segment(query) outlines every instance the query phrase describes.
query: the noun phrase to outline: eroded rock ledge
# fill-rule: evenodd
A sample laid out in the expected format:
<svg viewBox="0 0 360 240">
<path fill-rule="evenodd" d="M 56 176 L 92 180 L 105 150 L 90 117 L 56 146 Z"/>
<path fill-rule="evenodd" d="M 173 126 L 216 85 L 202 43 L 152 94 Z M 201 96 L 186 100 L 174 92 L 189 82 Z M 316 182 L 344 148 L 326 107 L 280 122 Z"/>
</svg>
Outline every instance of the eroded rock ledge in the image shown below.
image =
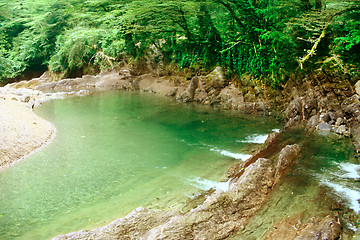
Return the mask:
<svg viewBox="0 0 360 240">
<path fill-rule="evenodd" d="M 254 157 L 245 162 L 243 167 L 233 172 L 228 191 L 216 191 L 212 194 L 201 204 L 187 212 L 182 212 L 156 211 L 143 208 L 138 208 L 124 218 L 115 221 L 103 227 L 87 231 L 81 231 L 55 237 L 56 240 L 73 239 L 195 239 L 224 239 L 229 237 L 234 233 L 246 227 L 247 222 L 263 205 L 271 192 L 279 182 L 282 177 L 286 174 L 299 158 L 301 151 L 300 145 L 295 144 L 286 146 L 272 153 L 270 158 Z M 283 239 L 316 239 L 317 236 L 326 236 L 326 239 L 336 239 L 340 233 L 340 223 L 336 217 L 330 215 L 321 220 L 315 218 L 310 222 L 302 225 L 297 232 L 292 233 L 293 237 Z M 270 144 L 262 150 L 262 154 L 266 155 L 270 150 L 277 136 L 273 136 Z M 275 230 L 267 234 L 270 236 L 280 236 L 280 234 Z M 290 222 L 285 220 L 284 223 L 278 223 L 278 225 Z"/>
</svg>

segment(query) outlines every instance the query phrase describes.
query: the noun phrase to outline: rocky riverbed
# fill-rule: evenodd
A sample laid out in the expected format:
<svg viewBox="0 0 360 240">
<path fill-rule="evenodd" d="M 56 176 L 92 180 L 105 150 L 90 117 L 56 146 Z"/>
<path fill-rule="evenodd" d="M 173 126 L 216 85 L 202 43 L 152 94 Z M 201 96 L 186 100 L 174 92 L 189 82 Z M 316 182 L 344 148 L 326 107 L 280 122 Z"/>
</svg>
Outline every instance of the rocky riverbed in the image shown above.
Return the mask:
<svg viewBox="0 0 360 240">
<path fill-rule="evenodd" d="M 139 208 L 124 218 L 119 219 L 103 227 L 59 236 L 54 239 L 202 239 L 221 239 L 230 238 L 237 232 L 245 228 L 250 218 L 254 216 L 265 203 L 280 181 L 293 167 L 301 156 L 302 148 L 300 144 L 285 144 L 279 141 L 280 136 L 290 128 L 303 127 L 310 134 L 315 131 L 332 132 L 342 137 L 352 137 L 357 157 L 360 152 L 360 96 L 359 83 L 355 84 L 336 78 L 332 82 L 325 76 L 320 74 L 310 78 L 303 76 L 304 82 L 292 81 L 282 87 L 282 91 L 276 91 L 264 86 L 253 86 L 245 76 L 237 83 L 227 81 L 222 68 L 217 68 L 207 76 L 195 76 L 190 78 L 178 77 L 160 77 L 150 74 L 136 76 L 126 69 L 108 71 L 95 76 L 84 76 L 80 78 L 56 80 L 47 74 L 39 78 L 7 85 L 2 89 L 4 101 L 20 106 L 27 115 L 32 115 L 31 108 L 48 99 L 65 94 L 87 94 L 91 91 L 128 90 L 150 92 L 173 97 L 182 102 L 197 102 L 227 109 L 234 109 L 242 112 L 269 115 L 277 115 L 284 118 L 286 125 L 282 132 L 270 135 L 265 145 L 246 161 L 237 163 L 228 171 L 229 187 L 227 191 L 218 191 L 207 193 L 205 198 L 186 210 L 174 211 L 161 211 Z M 264 239 L 337 239 L 342 235 L 342 218 L 336 214 L 316 215 L 306 222 L 295 223 L 296 216 L 285 216 L 273 229 L 269 229 Z M 24 146 L 21 142 L 14 141 L 13 145 Z M 51 130 L 46 130 L 47 136 L 52 136 Z M 13 136 L 6 133 L 0 136 Z M 5 125 L 5 129 L 14 129 Z M 9 155 L 8 159 L 13 159 L 13 155 Z"/>
</svg>

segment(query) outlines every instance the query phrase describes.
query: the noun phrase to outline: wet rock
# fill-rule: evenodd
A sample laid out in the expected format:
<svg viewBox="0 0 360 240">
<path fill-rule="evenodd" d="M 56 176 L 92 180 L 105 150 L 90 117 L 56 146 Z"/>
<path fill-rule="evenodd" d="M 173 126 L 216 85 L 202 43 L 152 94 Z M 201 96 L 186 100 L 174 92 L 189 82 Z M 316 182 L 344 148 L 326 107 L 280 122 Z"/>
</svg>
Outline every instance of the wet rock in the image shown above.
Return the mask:
<svg viewBox="0 0 360 240">
<path fill-rule="evenodd" d="M 210 89 L 215 88 L 223 88 L 227 83 L 227 81 L 224 73 L 222 68 L 218 66 L 209 74 L 205 77 L 205 83 L 206 83 L 204 87 L 207 92 L 209 92 Z"/>
<path fill-rule="evenodd" d="M 339 126 L 345 123 L 345 120 L 342 118 L 340 117 L 336 119 L 335 125 L 338 126 Z"/>
<path fill-rule="evenodd" d="M 301 227 L 301 217 L 297 216 L 293 216 L 295 217 L 289 217 L 282 219 L 274 224 L 264 235 L 265 236 L 262 240 L 285 240 L 294 239 L 297 235 L 297 233 Z"/>
<path fill-rule="evenodd" d="M 269 159 L 260 157 L 256 159 L 248 164 L 244 164 L 240 170 L 242 174 L 236 175 L 229 184 L 229 188 L 227 192 L 217 190 L 209 196 L 199 205 L 185 213 L 176 213 L 158 212 L 159 216 L 153 216 L 148 210 L 142 209 L 136 211 L 124 218 L 115 221 L 107 226 L 89 231 L 82 231 L 56 237 L 55 239 L 175 239 L 223 239 L 245 226 L 249 218 L 259 211 L 267 199 L 269 194 L 279 179 L 274 177 L 275 172 L 281 177 L 296 159 L 300 150 L 298 145 L 290 145 L 282 149 L 277 160 L 277 165 L 274 167 L 273 161 Z M 276 140 L 274 139 L 269 144 L 271 145 Z"/>
<path fill-rule="evenodd" d="M 330 132 L 332 129 L 331 125 L 325 122 L 321 122 L 321 124 L 320 122 L 317 128 L 319 131 L 326 131 Z"/>
<path fill-rule="evenodd" d="M 124 218 L 116 220 L 105 226 L 88 231 L 81 231 L 58 236 L 52 239 L 54 240 L 87 239 L 105 240 L 110 239 L 140 239 L 146 232 L 155 227 L 165 222 L 169 221 L 174 214 L 173 212 L 167 212 L 155 211 L 144 208 L 138 208 Z"/>
<path fill-rule="evenodd" d="M 342 104 L 342 108 L 345 113 L 351 116 L 351 115 L 356 117 L 359 116 L 360 116 L 360 99 L 359 95 L 356 94 L 344 100 Z"/>
<path fill-rule="evenodd" d="M 351 131 L 351 135 L 353 139 L 353 143 L 356 151 L 357 153 L 356 157 L 360 157 L 360 126 L 358 123 L 356 126 L 356 123 L 353 127 L 352 125 Z"/>
<path fill-rule="evenodd" d="M 243 162 L 239 162 L 235 164 L 229 168 L 226 175 L 228 179 L 233 178 L 241 171 L 245 169 L 245 166 Z"/>
<path fill-rule="evenodd" d="M 297 144 L 293 144 L 295 145 L 288 145 L 283 148 L 280 152 L 277 161 L 275 169 L 275 178 L 276 178 L 275 182 L 279 181 L 280 178 L 284 176 L 291 167 L 295 164 L 295 160 L 299 157 L 301 149 L 301 146 Z"/>
<path fill-rule="evenodd" d="M 341 224 L 338 219 L 334 215 L 329 215 L 325 217 L 317 216 L 319 217 L 313 217 L 309 222 L 303 222 L 303 218 L 301 214 L 290 217 L 287 217 L 282 219 L 273 225 L 271 229 L 269 229 L 265 235 L 264 240 L 284 239 L 299 240 L 332 240 L 337 239 L 340 235 L 341 228 Z"/>
<path fill-rule="evenodd" d="M 313 116 L 307 121 L 306 128 L 307 131 L 311 132 L 315 130 L 319 123 L 320 118 L 319 115 L 315 115 Z"/>
<path fill-rule="evenodd" d="M 307 225 L 298 235 L 294 240 L 312 240 L 316 239 L 321 240 L 334 240 L 340 238 L 341 224 L 337 218 L 333 216 L 330 215 L 326 217 L 314 219 L 309 223 Z"/>
<path fill-rule="evenodd" d="M 181 101 L 184 102 L 189 102 L 194 100 L 194 98 L 195 92 L 198 87 L 199 83 L 199 77 L 193 77 L 190 81 L 190 82 L 188 86 L 185 91 L 181 93 L 182 94 L 176 96 L 176 99 Z"/>
<path fill-rule="evenodd" d="M 229 189 L 229 193 L 232 197 L 239 208 L 243 210 L 254 211 L 260 207 L 254 206 L 265 201 L 266 196 L 269 192 L 274 184 L 274 169 L 272 165 L 271 160 L 264 158 L 260 158 L 245 168 L 243 174 L 239 177 L 233 180 L 230 184 Z M 245 215 L 246 211 L 244 212 L 240 212 L 240 214 Z M 249 206 L 253 206 L 250 209 Z"/>
<path fill-rule="evenodd" d="M 323 121 L 328 122 L 331 120 L 329 113 L 325 113 L 325 114 L 320 116 L 320 117 Z"/>
<path fill-rule="evenodd" d="M 295 98 L 297 99 L 292 100 L 288 105 L 285 111 L 285 115 L 287 119 L 296 118 L 294 117 L 302 115 L 302 100 L 299 98 Z"/>
</svg>

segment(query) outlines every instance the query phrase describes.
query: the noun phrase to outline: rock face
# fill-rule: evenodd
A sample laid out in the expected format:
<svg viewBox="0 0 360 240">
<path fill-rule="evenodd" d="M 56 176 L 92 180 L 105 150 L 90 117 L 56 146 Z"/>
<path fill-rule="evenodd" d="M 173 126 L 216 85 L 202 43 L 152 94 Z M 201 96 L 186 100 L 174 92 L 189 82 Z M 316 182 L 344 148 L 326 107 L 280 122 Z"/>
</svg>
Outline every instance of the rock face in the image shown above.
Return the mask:
<svg viewBox="0 0 360 240">
<path fill-rule="evenodd" d="M 314 76 L 305 78 L 306 83 L 290 82 L 285 86 L 283 98 L 287 99 L 291 99 L 285 110 L 284 114 L 287 121 L 286 127 L 289 127 L 304 123 L 308 132 L 318 131 L 328 133 L 333 133 L 347 137 L 352 137 L 358 158 L 360 155 L 360 131 L 358 130 L 360 126 L 360 95 L 355 91 L 359 91 L 360 80 L 353 86 L 345 79 L 333 78 L 320 74 Z"/>
<path fill-rule="evenodd" d="M 250 92 L 245 96 L 241 90 L 233 84 L 229 84 L 221 67 L 217 67 L 212 72 L 205 76 L 194 76 L 187 85 L 185 92 L 179 91 L 177 92 L 176 99 L 182 102 L 196 102 L 208 105 L 217 105 L 226 109 L 234 109 L 244 113 L 268 113 L 271 106 L 271 102 L 263 98 L 266 90 L 257 88 L 258 93 L 256 98 L 256 95 Z M 252 97 L 248 97 L 250 93 Z"/>
</svg>

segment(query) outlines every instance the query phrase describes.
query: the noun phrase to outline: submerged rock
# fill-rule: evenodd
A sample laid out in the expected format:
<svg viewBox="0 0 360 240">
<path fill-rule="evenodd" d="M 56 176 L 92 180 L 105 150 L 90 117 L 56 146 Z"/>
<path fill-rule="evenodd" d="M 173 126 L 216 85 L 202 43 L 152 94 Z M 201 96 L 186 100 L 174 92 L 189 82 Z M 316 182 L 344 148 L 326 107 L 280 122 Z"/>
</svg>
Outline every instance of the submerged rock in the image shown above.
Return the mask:
<svg viewBox="0 0 360 240">
<path fill-rule="evenodd" d="M 271 229 L 269 229 L 263 238 L 265 240 L 283 239 L 300 240 L 312 240 L 316 239 L 321 240 L 334 240 L 339 238 L 342 224 L 340 222 L 338 218 L 332 215 L 330 215 L 323 217 L 314 217 L 307 222 L 303 222 L 301 216 L 286 217 L 273 225 Z"/>
<path fill-rule="evenodd" d="M 341 225 L 339 221 L 336 217 L 330 215 L 324 218 L 313 218 L 306 226 L 294 239 L 295 240 L 313 240 L 311 239 L 333 240 L 338 239 L 340 235 Z"/>
</svg>

